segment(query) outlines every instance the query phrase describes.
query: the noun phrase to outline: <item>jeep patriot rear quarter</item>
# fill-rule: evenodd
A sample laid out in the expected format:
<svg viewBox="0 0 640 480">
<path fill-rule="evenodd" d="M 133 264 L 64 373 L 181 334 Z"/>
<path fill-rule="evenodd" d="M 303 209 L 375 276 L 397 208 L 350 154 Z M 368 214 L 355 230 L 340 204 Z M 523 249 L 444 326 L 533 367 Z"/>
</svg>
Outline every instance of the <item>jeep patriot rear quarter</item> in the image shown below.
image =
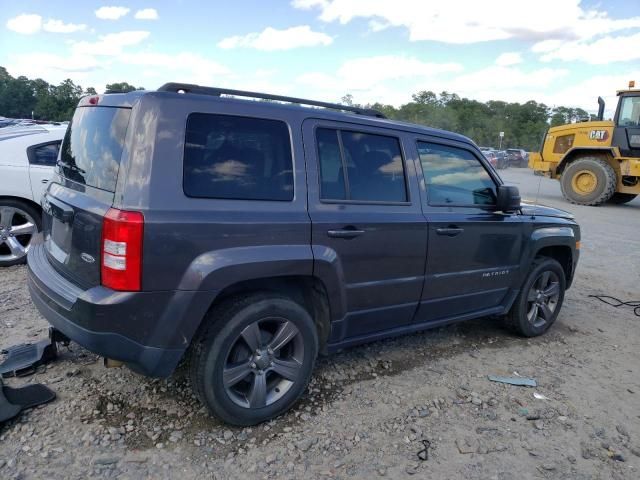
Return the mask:
<svg viewBox="0 0 640 480">
<path fill-rule="evenodd" d="M 83 97 L 63 141 L 56 173 L 43 199 L 43 236 L 29 252 L 29 288 L 35 305 L 55 328 L 95 353 L 127 363 L 132 369 L 150 376 L 169 376 L 183 357 L 187 357 L 193 389 L 210 411 L 231 424 L 252 425 L 286 411 L 304 393 L 318 352 L 330 352 L 350 345 L 488 315 L 503 315 L 516 332 L 527 336 L 542 335 L 555 321 L 577 265 L 580 231 L 570 214 L 552 208 L 521 206 L 516 188 L 505 186 L 470 139 L 453 133 L 387 120 L 372 111 L 295 99 L 169 83 L 158 91 Z M 228 92 L 324 107 L 318 108 L 224 97 Z"/>
</svg>

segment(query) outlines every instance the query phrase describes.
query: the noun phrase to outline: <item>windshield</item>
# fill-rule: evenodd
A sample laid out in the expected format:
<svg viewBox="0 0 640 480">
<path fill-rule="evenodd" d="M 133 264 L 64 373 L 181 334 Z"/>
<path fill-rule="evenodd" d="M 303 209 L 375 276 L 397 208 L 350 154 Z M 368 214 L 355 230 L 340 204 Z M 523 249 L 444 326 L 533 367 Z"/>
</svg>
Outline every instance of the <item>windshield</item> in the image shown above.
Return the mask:
<svg viewBox="0 0 640 480">
<path fill-rule="evenodd" d="M 76 109 L 73 119 L 68 128 L 64 138 L 58 163 L 59 173 L 68 179 L 81 184 L 113 192 L 115 189 L 120 161 L 131 109 L 106 107 L 81 107 Z"/>
</svg>

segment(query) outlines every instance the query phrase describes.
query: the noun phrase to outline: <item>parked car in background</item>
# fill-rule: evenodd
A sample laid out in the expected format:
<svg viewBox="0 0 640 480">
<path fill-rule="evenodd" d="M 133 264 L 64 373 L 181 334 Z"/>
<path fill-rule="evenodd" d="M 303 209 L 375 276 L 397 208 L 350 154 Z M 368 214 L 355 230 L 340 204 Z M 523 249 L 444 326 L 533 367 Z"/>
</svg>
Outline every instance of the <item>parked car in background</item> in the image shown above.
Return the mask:
<svg viewBox="0 0 640 480">
<path fill-rule="evenodd" d="M 526 151 L 522 149 L 507 149 L 506 151 L 509 165 L 521 168 L 528 167 L 528 156 Z"/>
<path fill-rule="evenodd" d="M 508 163 L 507 155 L 505 151 L 499 150 L 501 151 L 493 151 L 496 156 L 497 164 L 496 168 L 499 169 L 505 169 L 509 166 Z"/>
<path fill-rule="evenodd" d="M 482 151 L 482 152 L 485 157 L 494 168 L 497 169 L 498 167 L 498 159 L 496 153 L 492 150 L 484 150 L 486 151 Z"/>
<path fill-rule="evenodd" d="M 66 127 L 57 125 L 16 125 L 0 128 L 0 267 L 24 263 L 34 234 L 41 230 L 41 214 L 40 199 L 53 173 L 60 145 L 65 133 Z"/>
</svg>

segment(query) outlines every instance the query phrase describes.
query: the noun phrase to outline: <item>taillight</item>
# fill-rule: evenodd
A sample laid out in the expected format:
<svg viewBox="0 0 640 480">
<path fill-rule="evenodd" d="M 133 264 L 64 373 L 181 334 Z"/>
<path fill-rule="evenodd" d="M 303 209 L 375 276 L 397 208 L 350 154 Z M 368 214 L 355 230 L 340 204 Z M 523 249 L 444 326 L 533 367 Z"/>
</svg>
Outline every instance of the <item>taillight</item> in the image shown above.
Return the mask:
<svg viewBox="0 0 640 480">
<path fill-rule="evenodd" d="M 102 241 L 101 283 L 106 287 L 121 291 L 139 291 L 141 286 L 142 247 L 143 237 L 144 218 L 141 212 L 124 211 L 110 208 L 103 219 Z"/>
</svg>

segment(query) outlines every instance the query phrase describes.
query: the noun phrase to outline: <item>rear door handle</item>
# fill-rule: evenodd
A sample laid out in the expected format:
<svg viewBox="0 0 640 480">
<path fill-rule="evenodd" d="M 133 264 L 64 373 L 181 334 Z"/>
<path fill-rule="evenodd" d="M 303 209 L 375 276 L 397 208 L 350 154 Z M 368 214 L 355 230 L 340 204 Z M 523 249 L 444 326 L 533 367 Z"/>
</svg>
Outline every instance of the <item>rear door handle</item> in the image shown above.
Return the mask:
<svg viewBox="0 0 640 480">
<path fill-rule="evenodd" d="M 445 236 L 454 237 L 458 235 L 464 231 L 464 229 L 457 227 L 449 227 L 445 228 L 437 228 L 435 232 L 439 235 Z"/>
<path fill-rule="evenodd" d="M 340 230 L 328 230 L 327 234 L 329 237 L 336 238 L 350 239 L 364 234 L 365 232 L 364 230 L 350 229 L 344 229 Z"/>
<path fill-rule="evenodd" d="M 46 184 L 50 181 L 47 179 L 43 179 L 42 178 L 41 183 Z"/>
</svg>

